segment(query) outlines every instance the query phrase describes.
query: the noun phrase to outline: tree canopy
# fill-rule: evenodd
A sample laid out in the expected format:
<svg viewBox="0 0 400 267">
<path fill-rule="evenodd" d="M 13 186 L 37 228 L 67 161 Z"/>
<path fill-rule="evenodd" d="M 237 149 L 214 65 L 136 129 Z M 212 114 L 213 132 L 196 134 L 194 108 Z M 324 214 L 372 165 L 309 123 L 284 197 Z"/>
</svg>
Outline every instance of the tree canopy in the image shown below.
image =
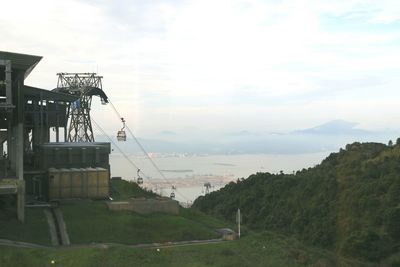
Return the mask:
<svg viewBox="0 0 400 267">
<path fill-rule="evenodd" d="M 256 230 L 271 230 L 294 236 L 307 243 L 336 250 L 340 254 L 353 257 L 376 261 L 380 260 L 399 250 L 400 243 L 400 146 L 398 140 L 395 145 L 388 146 L 380 143 L 354 143 L 348 145 L 337 153 L 332 153 L 318 165 L 314 167 L 298 171 L 294 174 L 283 174 L 259 173 L 252 175 L 246 179 L 241 179 L 230 183 L 220 190 L 198 198 L 194 203 L 194 207 L 207 213 L 223 217 L 228 220 L 234 221 L 236 209 L 240 208 L 243 214 L 243 222 L 249 227 Z"/>
</svg>

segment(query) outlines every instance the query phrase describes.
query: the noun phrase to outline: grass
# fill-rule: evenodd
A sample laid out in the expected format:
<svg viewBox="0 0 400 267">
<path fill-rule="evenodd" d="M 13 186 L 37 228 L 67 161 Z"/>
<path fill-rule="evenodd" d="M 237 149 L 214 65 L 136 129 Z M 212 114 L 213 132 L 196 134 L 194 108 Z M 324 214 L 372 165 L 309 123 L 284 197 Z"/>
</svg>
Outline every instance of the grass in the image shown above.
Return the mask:
<svg viewBox="0 0 400 267">
<path fill-rule="evenodd" d="M 174 215 L 158 213 L 146 215 L 143 215 L 128 211 L 109 211 L 104 201 L 80 201 L 78 202 L 64 202 L 60 207 L 63 213 L 70 239 L 73 244 L 85 244 L 94 242 L 109 243 L 134 244 L 174 241 L 180 241 L 198 239 L 209 239 L 221 237 L 215 231 L 216 228 L 227 227 L 227 224 L 219 220 L 195 210 L 180 208 L 180 215 Z M 116 200 L 124 200 L 134 197 L 154 197 L 158 195 L 144 190 L 134 183 L 123 180 L 112 180 L 111 184 L 112 188 L 112 197 Z"/>
<path fill-rule="evenodd" d="M 12 248 L 0 247 L 0 261 L 3 266 L 93 266 L 97 267 L 106 266 L 202 266 L 290 266 L 324 266 L 328 267 L 335 266 L 351 267 L 374 266 L 366 263 L 339 258 L 325 251 L 305 247 L 293 239 L 285 238 L 269 232 L 256 234 L 252 233 L 240 240 L 215 244 L 179 247 L 161 248 L 159 252 L 154 248 L 134 248 L 115 246 L 107 248 L 68 248 L 47 250 L 43 249 Z M 55 260 L 56 264 L 50 265 L 50 260 Z"/>
<path fill-rule="evenodd" d="M 204 225 L 209 228 L 215 229 L 220 228 L 231 227 L 231 228 L 235 227 L 235 226 L 222 220 L 206 214 L 196 209 L 186 208 L 181 208 L 180 211 L 180 216 L 181 216 L 189 220 L 191 220 Z"/>
<path fill-rule="evenodd" d="M 153 198 L 157 196 L 156 194 L 150 191 L 147 191 L 141 188 L 140 186 L 133 182 L 131 182 L 124 180 L 111 180 L 111 197 L 115 200 L 124 200 L 128 199 L 132 197 L 142 197 Z"/>
<path fill-rule="evenodd" d="M 73 244 L 85 244 L 94 242 L 111 243 L 133 244 L 201 239 L 208 239 L 220 237 L 215 231 L 214 226 L 223 226 L 224 224 L 213 219 L 208 219 L 207 215 L 203 215 L 202 220 L 196 220 L 194 211 L 183 211 L 183 215 L 175 215 L 156 213 L 155 214 L 143 215 L 128 211 L 109 211 L 104 201 L 86 201 L 86 202 L 62 204 L 60 207 L 63 213 L 70 239 Z"/>
<path fill-rule="evenodd" d="M 316 266 L 341 266 L 345 267 L 374 266 L 367 263 L 354 261 L 338 257 L 331 252 L 319 249 L 306 247 L 294 239 L 268 232 L 256 233 L 244 230 L 245 237 L 237 241 L 213 244 L 163 248 L 158 251 L 154 248 L 137 248 L 115 245 L 103 248 L 76 247 L 41 249 L 16 248 L 0 246 L 0 266 L 6 266 L 160 266 Z M 67 228 L 72 244 L 86 244 L 95 242 L 110 243 L 133 244 L 215 238 L 220 236 L 213 229 L 225 227 L 235 227 L 218 219 L 192 209 L 180 209 L 180 215 L 160 214 L 142 215 L 126 211 L 109 211 L 104 201 L 78 201 L 74 202 L 63 202 L 60 207 L 63 213 Z M 0 209 L 0 238 L 50 245 L 50 240 L 47 222 L 42 209 L 26 209 L 26 224 L 21 224 L 16 220 L 15 211 L 11 209 Z M 113 181 L 114 197 L 121 200 L 134 196 L 155 196 L 151 193 L 141 190 L 137 185 L 124 181 Z M 398 262 L 399 257 L 395 257 L 390 261 L 386 262 L 387 266 Z M 55 264 L 51 264 L 51 260 L 55 260 Z"/>
<path fill-rule="evenodd" d="M 164 214 L 160 213 L 143 215 L 127 211 L 109 211 L 104 201 L 67 201 L 60 204 L 66 224 L 68 233 L 72 244 L 86 244 L 95 242 L 133 244 L 202 239 L 209 239 L 221 237 L 215 232 L 215 228 L 226 227 L 225 223 L 195 210 L 181 208 L 179 215 Z M 16 219 L 15 200 L 6 196 L 0 203 L 0 238 L 47 245 L 51 244 L 47 220 L 42 209 L 26 209 L 26 221 L 23 225 Z M 113 191 L 113 197 L 121 200 L 139 196 L 156 197 L 154 193 L 142 190 L 137 184 L 122 180 L 112 181 Z"/>
<path fill-rule="evenodd" d="M 35 243 L 40 244 L 47 245 L 51 244 L 50 235 L 46 218 L 44 213 L 42 209 L 35 209 L 25 208 L 25 223 L 22 223 L 17 220 L 16 208 L 14 200 L 11 196 L 2 196 L 1 199 L 2 206 L 0 209 L 0 238 L 5 239 Z"/>
</svg>

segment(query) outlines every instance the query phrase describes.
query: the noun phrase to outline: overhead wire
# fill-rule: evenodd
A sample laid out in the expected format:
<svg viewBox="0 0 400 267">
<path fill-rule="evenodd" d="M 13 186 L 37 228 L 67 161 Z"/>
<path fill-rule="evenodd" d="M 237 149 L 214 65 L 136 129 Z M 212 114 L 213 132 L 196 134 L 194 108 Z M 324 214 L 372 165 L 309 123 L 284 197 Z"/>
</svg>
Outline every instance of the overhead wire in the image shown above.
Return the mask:
<svg viewBox="0 0 400 267">
<path fill-rule="evenodd" d="M 115 142 L 102 128 L 92 117 L 91 119 L 95 126 L 101 133 L 107 137 L 107 138 L 113 145 L 123 156 L 138 172 L 138 173 L 142 173 L 142 176 L 148 180 L 148 182 L 154 186 L 154 185 L 151 181 L 150 177 L 143 172 L 124 152 Z"/>
<path fill-rule="evenodd" d="M 125 122 L 125 127 L 128 131 L 138 146 L 142 151 L 143 153 L 160 175 L 164 181 L 170 185 L 172 187 L 171 188 L 175 186 L 169 181 L 168 180 L 163 173 L 155 163 L 153 160 L 139 141 L 133 133 L 127 124 Z M 119 119 L 123 119 L 123 118 L 109 98 L 108 99 L 109 103 Z M 175 191 L 183 198 L 187 201 L 191 201 L 186 197 L 180 192 L 175 188 Z"/>
</svg>

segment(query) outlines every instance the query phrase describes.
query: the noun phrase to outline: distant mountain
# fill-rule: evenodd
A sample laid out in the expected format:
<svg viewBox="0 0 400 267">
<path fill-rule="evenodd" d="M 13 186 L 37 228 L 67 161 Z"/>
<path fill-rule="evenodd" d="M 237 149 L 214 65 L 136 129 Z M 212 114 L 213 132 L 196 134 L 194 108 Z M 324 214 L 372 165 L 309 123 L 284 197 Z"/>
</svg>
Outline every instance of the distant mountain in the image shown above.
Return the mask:
<svg viewBox="0 0 400 267">
<path fill-rule="evenodd" d="M 356 128 L 355 128 L 358 124 L 359 123 L 350 122 L 343 120 L 333 120 L 326 123 L 311 128 L 300 130 L 298 130 L 291 133 L 294 134 L 301 134 L 324 135 L 361 135 L 370 134 L 371 132 L 364 130 Z"/>
<path fill-rule="evenodd" d="M 286 134 L 282 133 L 253 132 L 245 129 L 241 131 L 213 136 L 212 134 L 195 136 L 186 136 L 182 134 L 169 131 L 163 131 L 154 136 L 154 138 L 138 138 L 148 152 L 173 153 L 212 154 L 254 154 L 258 153 L 275 154 L 296 154 L 332 151 L 337 150 L 345 144 L 358 140 L 362 141 L 371 140 L 378 142 L 386 142 L 390 139 L 396 139 L 395 133 L 376 133 L 356 128 L 357 123 L 340 120 L 334 120 L 315 127 L 291 132 Z M 124 150 L 132 153 L 140 151 L 134 140 L 128 137 L 126 143 L 117 142 L 115 136 L 112 137 L 115 143 L 123 148 Z M 97 135 L 95 141 L 109 141 L 107 136 Z"/>
<path fill-rule="evenodd" d="M 252 175 L 247 179 L 232 182 L 219 190 L 198 198 L 194 203 L 193 207 L 209 214 L 221 216 L 233 223 L 238 207 L 243 213 L 243 223 L 254 230 L 261 230 L 276 231 L 287 235 L 291 235 L 314 246 L 318 246 L 333 249 L 338 255 L 379 262 L 393 254 L 400 253 L 400 179 L 399 172 L 400 144 L 392 146 L 378 143 L 360 143 L 356 142 L 341 150 L 337 153 L 333 153 L 314 168 L 304 169 L 294 174 L 282 174 L 259 173 Z"/>
</svg>

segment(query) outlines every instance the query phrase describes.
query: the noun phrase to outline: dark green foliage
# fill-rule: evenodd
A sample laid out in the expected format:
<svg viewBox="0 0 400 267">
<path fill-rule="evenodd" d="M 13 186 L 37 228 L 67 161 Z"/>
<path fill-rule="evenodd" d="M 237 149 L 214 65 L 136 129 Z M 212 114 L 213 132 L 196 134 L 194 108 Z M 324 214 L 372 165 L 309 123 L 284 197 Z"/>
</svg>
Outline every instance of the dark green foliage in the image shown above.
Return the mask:
<svg viewBox="0 0 400 267">
<path fill-rule="evenodd" d="M 372 261 L 376 261 L 383 257 L 391 253 L 390 243 L 386 236 L 381 236 L 377 233 L 371 230 L 363 231 L 365 230 L 354 232 L 346 239 L 344 244 L 343 249 L 344 254 L 352 256 L 360 257 Z"/>
<path fill-rule="evenodd" d="M 389 208 L 385 213 L 384 224 L 390 237 L 394 240 L 400 240 L 400 206 L 393 208 Z"/>
<path fill-rule="evenodd" d="M 230 183 L 220 190 L 203 197 L 199 197 L 194 203 L 194 207 L 202 211 L 234 221 L 236 209 L 241 207 L 244 225 L 254 229 L 272 230 L 294 236 L 310 244 L 333 249 L 344 255 L 375 261 L 380 260 L 399 250 L 400 241 L 400 146 L 398 140 L 393 147 L 377 143 L 355 143 L 347 145 L 345 150 L 341 149 L 339 153 L 332 153 L 316 167 L 297 171 L 295 175 L 262 173 L 253 174 L 247 179 Z"/>
</svg>

